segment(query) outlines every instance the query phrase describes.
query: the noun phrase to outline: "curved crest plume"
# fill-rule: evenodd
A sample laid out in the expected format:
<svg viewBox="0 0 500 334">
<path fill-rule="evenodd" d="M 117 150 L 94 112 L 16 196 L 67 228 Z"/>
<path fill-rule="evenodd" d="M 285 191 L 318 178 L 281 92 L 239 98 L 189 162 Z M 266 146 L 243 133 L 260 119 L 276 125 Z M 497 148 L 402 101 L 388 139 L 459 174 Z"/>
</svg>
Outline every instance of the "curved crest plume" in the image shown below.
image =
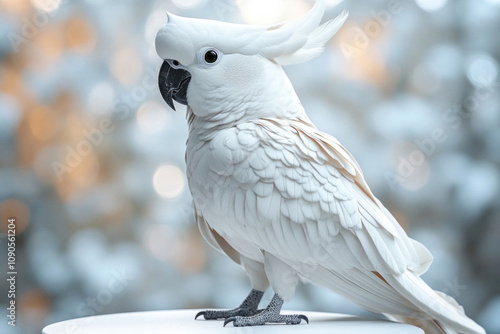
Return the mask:
<svg viewBox="0 0 500 334">
<path fill-rule="evenodd" d="M 325 9 L 325 0 L 317 0 L 311 10 L 301 17 L 292 21 L 274 25 L 258 26 L 228 23 L 217 21 L 188 18 L 178 16 L 167 12 L 167 22 L 160 30 L 157 36 L 156 43 L 158 54 L 164 59 L 177 59 L 186 66 L 193 61 L 195 52 L 202 47 L 209 46 L 217 47 L 226 54 L 235 53 L 247 55 L 260 55 L 268 59 L 272 59 L 283 65 L 294 64 L 310 60 L 322 52 L 325 44 L 339 29 L 345 21 L 348 15 L 345 11 L 334 19 L 320 25 Z"/>
<path fill-rule="evenodd" d="M 327 41 L 337 32 L 347 19 L 348 13 L 344 11 L 334 19 L 320 25 L 325 9 L 325 0 L 318 0 L 309 12 L 296 20 L 276 25 L 269 26 L 262 32 L 260 37 L 251 42 L 248 46 L 249 52 L 251 48 L 255 52 L 269 59 L 274 59 L 283 65 L 295 64 L 307 61 L 317 56 L 322 52 Z M 245 53 L 246 49 L 241 52 Z"/>
</svg>

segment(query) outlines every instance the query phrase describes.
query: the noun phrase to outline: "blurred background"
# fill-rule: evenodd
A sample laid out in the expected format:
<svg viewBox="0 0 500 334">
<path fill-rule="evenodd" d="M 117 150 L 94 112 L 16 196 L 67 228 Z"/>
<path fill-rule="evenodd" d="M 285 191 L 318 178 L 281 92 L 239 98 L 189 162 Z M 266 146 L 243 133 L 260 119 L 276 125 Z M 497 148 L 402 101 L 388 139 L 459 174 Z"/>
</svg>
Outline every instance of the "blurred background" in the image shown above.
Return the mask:
<svg viewBox="0 0 500 334">
<path fill-rule="evenodd" d="M 204 243 L 193 220 L 185 175 L 184 150 L 187 133 L 184 106 L 174 112 L 163 102 L 157 88 L 157 76 L 161 62 L 154 49 L 154 34 L 165 21 L 165 10 L 181 15 L 251 24 L 268 24 L 294 18 L 311 8 L 312 0 L 126 0 L 120 1 L 74 0 L 0 0 L 0 199 L 1 253 L 0 309 L 7 311 L 7 218 L 16 217 L 17 247 L 17 327 L 8 326 L 4 314 L 0 326 L 1 333 L 40 333 L 43 326 L 61 320 L 97 314 L 136 311 L 237 306 L 251 289 L 243 271 Z M 436 258 L 424 279 L 432 286 L 456 298 L 489 333 L 500 333 L 500 106 L 499 63 L 500 0 L 439 0 L 343 1 L 328 1 L 327 20 L 345 9 L 351 11 L 347 23 L 332 40 L 324 54 L 310 62 L 285 68 L 314 124 L 338 138 L 358 160 L 375 194 L 381 199 L 411 236 L 426 245 Z M 285 308 L 359 314 L 368 313 L 338 296 L 305 284 Z M 262 303 L 271 300 L 268 292 Z"/>
</svg>

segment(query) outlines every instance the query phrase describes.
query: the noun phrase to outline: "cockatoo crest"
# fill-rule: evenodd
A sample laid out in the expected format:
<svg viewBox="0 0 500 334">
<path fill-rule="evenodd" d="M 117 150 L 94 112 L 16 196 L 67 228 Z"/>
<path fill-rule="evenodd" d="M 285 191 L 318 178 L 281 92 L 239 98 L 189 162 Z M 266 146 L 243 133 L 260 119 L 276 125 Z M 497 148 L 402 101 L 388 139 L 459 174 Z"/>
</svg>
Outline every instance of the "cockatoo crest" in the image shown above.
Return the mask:
<svg viewBox="0 0 500 334">
<path fill-rule="evenodd" d="M 167 13 L 167 23 L 160 30 L 156 39 L 156 48 L 159 55 L 162 59 L 175 59 L 185 66 L 189 66 L 194 60 L 197 51 L 204 47 L 215 47 L 227 54 L 259 55 L 267 59 L 276 61 L 282 65 L 296 64 L 310 60 L 321 53 L 325 44 L 339 29 L 347 19 L 348 13 L 344 11 L 334 19 L 320 25 L 325 9 L 325 0 L 318 0 L 309 12 L 296 20 L 281 24 L 264 26 L 253 26 L 227 23 L 216 21 L 188 18 L 182 17 Z"/>
</svg>

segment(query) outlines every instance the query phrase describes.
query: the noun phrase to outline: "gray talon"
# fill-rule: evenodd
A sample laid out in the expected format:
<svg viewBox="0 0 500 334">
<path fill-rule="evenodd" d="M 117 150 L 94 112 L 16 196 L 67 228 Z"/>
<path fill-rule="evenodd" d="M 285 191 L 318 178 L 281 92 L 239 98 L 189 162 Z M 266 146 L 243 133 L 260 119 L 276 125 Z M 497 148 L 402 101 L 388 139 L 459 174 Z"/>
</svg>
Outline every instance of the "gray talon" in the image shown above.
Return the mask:
<svg viewBox="0 0 500 334">
<path fill-rule="evenodd" d="M 228 323 L 233 322 L 236 320 L 236 317 L 229 317 L 231 318 L 227 318 L 224 322 L 223 327 L 225 327 Z"/>
<path fill-rule="evenodd" d="M 202 312 L 198 312 L 195 317 L 195 321 L 199 316 L 203 315 L 204 317 L 206 313 L 206 311 L 200 311 Z"/>
</svg>

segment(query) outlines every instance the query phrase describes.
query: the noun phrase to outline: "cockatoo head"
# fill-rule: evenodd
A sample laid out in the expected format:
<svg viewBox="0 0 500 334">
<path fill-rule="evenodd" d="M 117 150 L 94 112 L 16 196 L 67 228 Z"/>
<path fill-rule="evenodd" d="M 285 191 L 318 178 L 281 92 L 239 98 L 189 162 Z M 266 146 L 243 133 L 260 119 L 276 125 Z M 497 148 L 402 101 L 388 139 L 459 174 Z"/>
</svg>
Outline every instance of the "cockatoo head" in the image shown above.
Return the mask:
<svg viewBox="0 0 500 334">
<path fill-rule="evenodd" d="M 325 9 L 324 0 L 318 0 L 311 10 L 299 19 L 287 23 L 269 26 L 253 26 L 233 24 L 216 21 L 187 18 L 167 13 L 167 22 L 159 31 L 156 38 L 156 48 L 159 55 L 164 61 L 160 71 L 159 79 L 160 91 L 167 104 L 175 109 L 172 100 L 190 106 L 196 116 L 212 116 L 222 113 L 232 114 L 258 112 L 259 106 L 275 103 L 282 104 L 287 102 L 281 100 L 280 94 L 296 96 L 280 65 L 295 64 L 309 60 L 321 53 L 325 44 L 338 30 L 347 18 L 347 13 L 343 12 L 337 18 L 320 25 Z"/>
</svg>

